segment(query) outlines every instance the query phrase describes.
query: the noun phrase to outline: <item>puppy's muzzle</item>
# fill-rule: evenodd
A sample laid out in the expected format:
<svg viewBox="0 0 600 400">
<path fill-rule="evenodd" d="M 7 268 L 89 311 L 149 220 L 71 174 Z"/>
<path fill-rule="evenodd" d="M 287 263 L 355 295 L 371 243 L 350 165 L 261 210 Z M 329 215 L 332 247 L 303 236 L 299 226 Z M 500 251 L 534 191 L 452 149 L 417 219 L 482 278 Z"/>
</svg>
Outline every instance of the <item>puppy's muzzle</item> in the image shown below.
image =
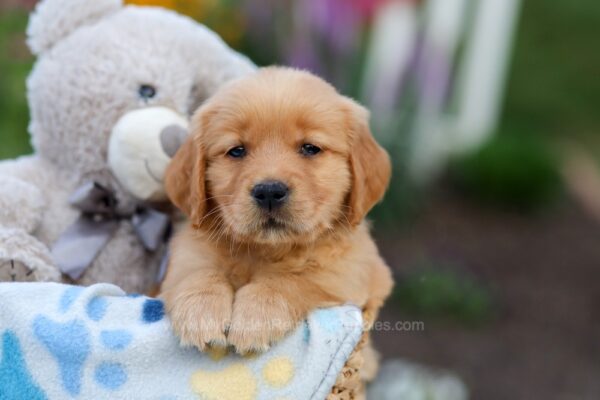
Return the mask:
<svg viewBox="0 0 600 400">
<path fill-rule="evenodd" d="M 289 187 L 282 182 L 278 181 L 264 181 L 254 186 L 251 192 L 251 195 L 260 208 L 266 211 L 272 211 L 282 207 L 288 200 L 289 196 Z"/>
</svg>

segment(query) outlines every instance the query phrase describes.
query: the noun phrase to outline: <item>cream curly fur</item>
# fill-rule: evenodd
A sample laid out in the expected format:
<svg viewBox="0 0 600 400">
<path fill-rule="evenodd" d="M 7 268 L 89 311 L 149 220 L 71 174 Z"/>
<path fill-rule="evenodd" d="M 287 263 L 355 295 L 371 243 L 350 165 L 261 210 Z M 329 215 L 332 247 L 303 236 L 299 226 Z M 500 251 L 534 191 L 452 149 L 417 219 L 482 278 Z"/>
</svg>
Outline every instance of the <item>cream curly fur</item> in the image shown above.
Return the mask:
<svg viewBox="0 0 600 400">
<path fill-rule="evenodd" d="M 119 0 L 41 0 L 32 15 L 28 30 L 28 43 L 38 59 L 27 83 L 31 120 L 29 129 L 35 154 L 17 159 L 0 162 L 0 265 L 17 258 L 28 267 L 35 270 L 36 280 L 62 280 L 61 276 L 49 257 L 49 248 L 64 230 L 78 218 L 79 213 L 68 205 L 68 196 L 82 183 L 92 179 L 114 189 L 121 211 L 132 211 L 137 201 L 116 181 L 107 164 L 107 149 L 111 130 L 120 117 L 131 110 L 152 106 L 166 107 L 185 116 L 224 83 L 254 70 L 252 63 L 226 46 L 216 34 L 191 19 L 161 8 L 123 6 Z M 97 282 L 115 283 L 127 291 L 145 292 L 153 285 L 161 256 L 147 253 L 134 235 L 130 222 L 122 221 L 116 233 L 77 283 L 86 285 Z M 138 89 L 143 83 L 156 87 L 156 97 L 145 100 L 139 96 Z"/>
</svg>

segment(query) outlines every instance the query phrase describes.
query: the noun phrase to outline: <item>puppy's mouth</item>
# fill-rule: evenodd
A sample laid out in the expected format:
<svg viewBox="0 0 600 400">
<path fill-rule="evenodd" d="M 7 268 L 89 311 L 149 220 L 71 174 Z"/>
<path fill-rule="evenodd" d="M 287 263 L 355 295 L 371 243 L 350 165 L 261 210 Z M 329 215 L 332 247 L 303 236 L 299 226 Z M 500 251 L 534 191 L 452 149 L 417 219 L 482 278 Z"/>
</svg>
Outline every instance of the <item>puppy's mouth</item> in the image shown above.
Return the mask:
<svg viewBox="0 0 600 400">
<path fill-rule="evenodd" d="M 268 231 L 279 231 L 286 230 L 287 228 L 287 224 L 283 222 L 272 217 L 269 217 L 266 221 L 262 223 L 262 229 Z"/>
</svg>

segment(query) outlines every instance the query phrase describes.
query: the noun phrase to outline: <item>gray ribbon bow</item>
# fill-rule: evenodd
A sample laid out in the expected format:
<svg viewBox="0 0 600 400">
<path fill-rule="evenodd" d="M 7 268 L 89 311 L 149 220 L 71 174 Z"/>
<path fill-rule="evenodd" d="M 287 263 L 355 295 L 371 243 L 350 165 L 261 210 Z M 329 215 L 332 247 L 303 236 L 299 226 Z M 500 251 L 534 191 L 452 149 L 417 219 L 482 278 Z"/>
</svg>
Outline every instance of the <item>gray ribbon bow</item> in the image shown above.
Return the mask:
<svg viewBox="0 0 600 400">
<path fill-rule="evenodd" d="M 91 264 L 119 227 L 119 222 L 123 220 L 130 220 L 137 237 L 146 250 L 155 251 L 166 241 L 170 226 L 170 220 L 167 215 L 148 207 L 140 207 L 133 213 L 124 215 L 117 212 L 117 200 L 113 192 L 96 182 L 87 182 L 76 190 L 69 198 L 69 203 L 74 207 L 80 210 L 81 215 L 59 238 L 52 247 L 51 251 L 53 260 L 62 272 L 75 280 L 79 279 L 85 271 Z"/>
</svg>

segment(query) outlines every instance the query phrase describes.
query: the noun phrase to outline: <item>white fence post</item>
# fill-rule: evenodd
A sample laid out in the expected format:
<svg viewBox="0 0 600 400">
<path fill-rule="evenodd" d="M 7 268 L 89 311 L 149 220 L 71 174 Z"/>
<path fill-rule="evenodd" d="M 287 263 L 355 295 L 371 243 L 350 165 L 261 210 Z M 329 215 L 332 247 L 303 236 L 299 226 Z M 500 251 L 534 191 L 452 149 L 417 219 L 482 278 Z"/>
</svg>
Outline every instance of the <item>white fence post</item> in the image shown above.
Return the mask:
<svg viewBox="0 0 600 400">
<path fill-rule="evenodd" d="M 465 54 L 456 73 L 453 94 L 450 101 L 456 114 L 445 112 L 446 103 L 440 103 L 433 106 L 427 101 L 420 103 L 414 135 L 413 152 L 410 166 L 413 177 L 419 181 L 427 182 L 439 172 L 452 154 L 462 153 L 481 145 L 496 129 L 503 97 L 507 67 L 519 8 L 520 0 L 471 0 L 471 6 L 476 8 L 473 17 L 473 23 L 465 38 L 466 44 Z M 424 42 L 426 46 L 442 47 L 442 52 L 446 54 L 448 63 L 452 63 L 455 56 L 458 36 L 457 22 L 465 23 L 464 17 L 467 4 L 461 0 L 432 0 L 429 5 L 431 14 L 438 17 L 428 20 L 429 41 Z"/>
<path fill-rule="evenodd" d="M 367 52 L 366 65 L 362 84 L 360 97 L 371 109 L 374 119 L 382 121 L 389 121 L 397 111 L 398 90 L 400 90 L 401 80 L 407 69 L 412 58 L 417 40 L 418 24 L 417 6 L 411 1 L 403 0 L 401 1 L 392 1 L 380 7 L 375 15 L 372 33 Z M 391 132 L 385 132 L 388 136 L 382 137 L 380 133 L 379 139 L 388 144 L 395 140 Z"/>
<path fill-rule="evenodd" d="M 462 67 L 458 74 L 458 90 L 457 95 L 458 113 L 451 133 L 452 137 L 452 151 L 456 153 L 463 152 L 481 145 L 496 129 L 501 109 L 508 64 L 510 57 L 514 33 L 519 10 L 520 0 L 480 0 L 478 6 L 478 11 L 477 15 Z"/>
<path fill-rule="evenodd" d="M 417 110 L 411 140 L 411 151 L 409 165 L 411 175 L 418 181 L 426 181 L 438 171 L 446 160 L 448 152 L 447 148 L 448 142 L 445 110 L 447 101 L 447 91 L 449 87 L 456 50 L 464 32 L 467 0 L 429 0 L 425 7 L 425 28 L 416 80 L 420 78 Z"/>
</svg>

